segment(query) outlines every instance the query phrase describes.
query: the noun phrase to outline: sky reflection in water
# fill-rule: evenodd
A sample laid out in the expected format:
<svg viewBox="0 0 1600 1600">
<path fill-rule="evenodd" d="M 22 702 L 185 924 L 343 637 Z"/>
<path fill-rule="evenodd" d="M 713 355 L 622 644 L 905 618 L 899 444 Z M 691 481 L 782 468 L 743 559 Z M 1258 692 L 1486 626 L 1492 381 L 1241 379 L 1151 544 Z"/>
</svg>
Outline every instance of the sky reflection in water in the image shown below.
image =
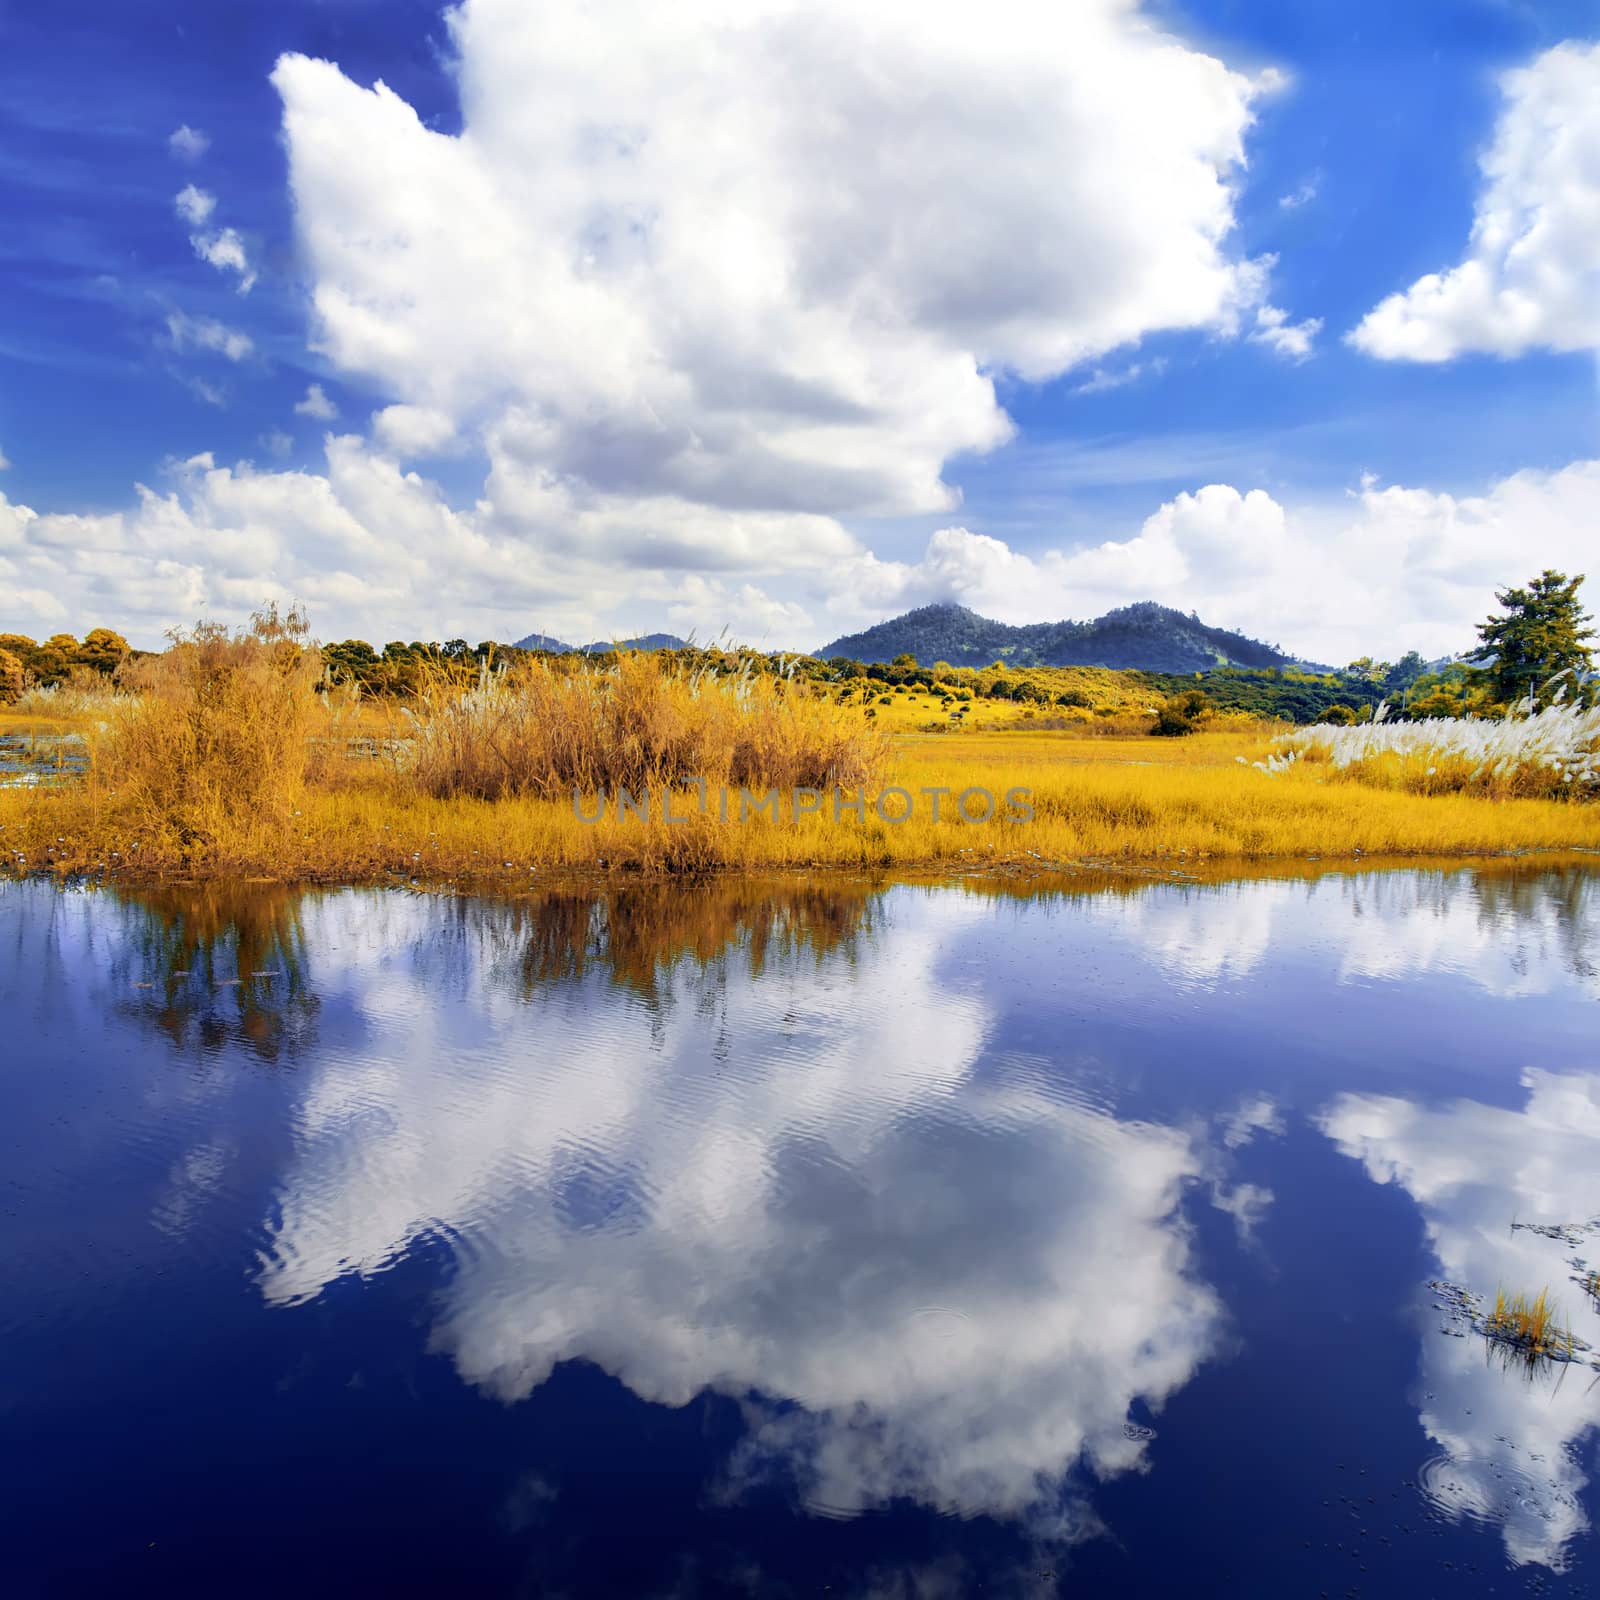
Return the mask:
<svg viewBox="0 0 1600 1600">
<path fill-rule="evenodd" d="M 1592 875 L 1560 872 L 1369 874 L 1189 887 L 1075 884 L 1044 891 L 725 884 L 495 903 L 385 893 L 193 890 L 138 896 L 0 888 L 0 998 L 17 1047 L 0 1080 L 6 1172 L 0 1239 L 13 1287 L 0 1318 L 0 1406 L 26 1593 L 153 1574 L 183 1587 L 270 1517 L 274 1549 L 230 1581 L 266 1587 L 310 1559 L 323 1580 L 599 1593 L 961 1593 L 978 1583 L 1039 1593 L 1094 1581 L 1152 1594 L 1212 1570 L 1238 1593 L 1345 1587 L 1409 1594 L 1451 1562 L 1458 1593 L 1515 1568 L 1577 1581 L 1591 1568 L 1593 1371 L 1522 1374 L 1487 1365 L 1482 1340 L 1442 1334 L 1426 1281 L 1557 1290 L 1579 1337 L 1600 1348 L 1600 1318 L 1569 1275 L 1587 1247 L 1510 1223 L 1578 1224 L 1600 1214 L 1600 898 Z M 408 1528 L 405 1553 L 371 1543 L 382 1525 Z"/>
</svg>

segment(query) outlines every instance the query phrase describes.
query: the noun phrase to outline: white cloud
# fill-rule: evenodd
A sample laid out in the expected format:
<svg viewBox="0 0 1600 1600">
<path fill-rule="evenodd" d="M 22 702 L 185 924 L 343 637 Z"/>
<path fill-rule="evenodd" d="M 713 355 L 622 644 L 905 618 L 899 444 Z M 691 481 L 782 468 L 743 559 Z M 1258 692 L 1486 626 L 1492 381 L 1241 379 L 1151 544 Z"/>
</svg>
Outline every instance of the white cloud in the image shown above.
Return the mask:
<svg viewBox="0 0 1600 1600">
<path fill-rule="evenodd" d="M 446 413 L 424 407 L 396 404 L 375 413 L 372 420 L 374 437 L 387 448 L 402 457 L 432 455 L 449 446 L 455 438 L 455 425 Z"/>
<path fill-rule="evenodd" d="M 222 387 L 198 376 L 192 376 L 184 380 L 186 385 L 196 397 L 208 404 L 221 409 L 226 408 L 228 401 L 227 393 Z"/>
<path fill-rule="evenodd" d="M 210 146 L 210 137 L 201 130 L 195 129 L 185 124 L 176 129 L 168 138 L 169 149 L 174 156 L 184 161 L 193 162 L 204 156 Z"/>
<path fill-rule="evenodd" d="M 1012 432 L 989 375 L 1000 368 L 1043 379 L 1163 327 L 1236 331 L 1265 292 L 1263 266 L 1231 256 L 1232 192 L 1255 97 L 1273 81 L 1249 78 L 1163 33 L 1124 0 L 1093 0 L 1047 13 L 1016 0 L 978 14 L 963 5 L 896 0 L 867 14 L 852 4 L 767 0 L 731 13 L 708 0 L 667 11 L 632 0 L 532 14 L 512 0 L 472 0 L 453 13 L 465 130 L 459 138 L 430 131 L 388 88 L 361 89 L 331 64 L 288 55 L 276 66 L 299 230 L 313 276 L 319 346 L 339 367 L 379 383 L 397 403 L 445 415 L 463 437 L 494 437 L 516 472 L 559 479 L 574 494 L 631 498 L 638 529 L 660 504 L 765 514 L 930 511 L 956 503 L 941 471 L 953 452 L 990 450 Z"/>
<path fill-rule="evenodd" d="M 1536 347 L 1564 351 L 1600 349 L 1600 114 L 1600 43 L 1568 42 L 1544 52 L 1526 67 L 1506 73 L 1500 82 L 1504 102 L 1492 143 L 1480 162 L 1483 179 L 1466 256 L 1454 268 L 1426 276 L 1380 303 L 1348 337 L 1370 356 L 1437 363 L 1474 350 L 1512 358 Z"/>
<path fill-rule="evenodd" d="M 167 327 L 172 346 L 178 350 L 204 350 L 222 355 L 232 362 L 242 361 L 253 352 L 254 346 L 249 336 L 212 318 L 192 317 L 180 312 L 173 312 L 167 316 Z"/>
<path fill-rule="evenodd" d="M 302 415 L 321 421 L 329 421 L 337 417 L 339 413 L 337 405 L 326 394 L 321 384 L 313 383 L 308 386 L 305 397 L 294 405 L 293 410 L 296 415 Z"/>
<path fill-rule="evenodd" d="M 1310 203 L 1318 196 L 1319 184 L 1316 179 L 1308 179 L 1293 190 L 1281 196 L 1278 201 L 1279 209 L 1292 210 L 1298 209 Z"/>
<path fill-rule="evenodd" d="M 1166 363 L 1164 358 L 1157 358 L 1148 362 L 1134 362 L 1120 369 L 1095 368 L 1089 378 L 1075 386 L 1071 392 L 1078 395 L 1092 394 L 1122 387 L 1136 381 L 1145 374 L 1158 375 L 1165 370 Z"/>
<path fill-rule="evenodd" d="M 201 227 L 208 221 L 216 206 L 215 196 L 189 183 L 175 197 L 174 205 L 179 217 L 193 227 Z"/>
<path fill-rule="evenodd" d="M 1249 336 L 1250 341 L 1265 344 L 1276 353 L 1297 362 L 1306 360 L 1312 352 L 1312 344 L 1323 325 L 1321 318 L 1310 318 L 1297 323 L 1290 322 L 1286 313 L 1274 305 L 1264 304 L 1257 308 L 1255 327 Z"/>
<path fill-rule="evenodd" d="M 0 449 L 0 471 L 7 470 L 11 467 L 11 462 Z"/>
<path fill-rule="evenodd" d="M 206 228 L 216 211 L 217 200 L 214 194 L 191 183 L 185 186 L 174 198 L 174 208 L 180 219 L 191 229 L 190 242 L 197 256 L 220 271 L 236 275 L 238 293 L 247 294 L 253 286 L 257 277 L 242 236 L 232 227 L 213 229 Z"/>
<path fill-rule="evenodd" d="M 842 573 L 837 591 L 870 616 L 940 600 L 956 600 L 1002 620 L 1019 622 L 1094 615 L 1114 605 L 1153 599 L 1336 665 L 1373 650 L 1397 656 L 1412 647 L 1431 657 L 1466 648 L 1475 640 L 1471 624 L 1492 612 L 1494 588 L 1545 566 L 1580 572 L 1593 565 L 1593 530 L 1600 521 L 1600 461 L 1585 461 L 1554 472 L 1520 471 L 1475 497 L 1367 482 L 1343 503 L 1285 506 L 1263 491 L 1214 484 L 1180 495 L 1154 512 L 1135 536 L 1076 551 L 1019 552 L 998 539 L 957 527 L 938 531 L 917 563 L 886 562 L 867 556 Z"/>
<path fill-rule="evenodd" d="M 810 648 L 911 606 L 952 599 L 1013 623 L 1095 615 L 1117 605 L 1149 598 L 1335 665 L 1375 651 L 1393 658 L 1413 647 L 1430 658 L 1470 646 L 1473 623 L 1493 610 L 1495 588 L 1546 565 L 1577 572 L 1592 564 L 1593 529 L 1600 520 L 1600 461 L 1515 474 L 1475 496 L 1369 482 L 1339 502 L 1282 503 L 1264 491 L 1214 483 L 1174 497 L 1123 538 L 1077 550 L 1025 551 L 959 525 L 936 531 L 918 561 L 881 560 L 836 519 L 802 512 L 728 510 L 665 495 L 605 494 L 527 463 L 527 452 L 503 434 L 530 423 L 518 419 L 490 437 L 490 473 L 472 505 L 456 510 L 433 482 L 401 468 L 394 444 L 333 437 L 322 473 L 258 473 L 247 467 L 180 470 L 169 495 L 170 519 L 152 545 L 147 498 L 118 520 L 130 564 L 181 554 L 212 609 L 242 616 L 269 591 L 310 600 L 315 624 L 326 636 L 521 638 L 535 624 L 568 639 L 667 626 L 707 638 L 727 630 L 778 647 Z M 162 627 L 190 620 L 188 580 L 150 612 L 143 596 L 90 587 L 52 553 L 29 587 L 55 590 L 69 607 L 154 644 Z M 253 484 L 253 524 L 273 540 L 252 582 L 220 568 L 212 543 L 234 514 L 222 487 L 232 481 Z M 341 548 L 306 524 L 303 509 L 313 498 L 351 532 Z M 25 623 L 15 594 L 0 627 Z M 197 378 L 201 397 L 221 405 L 226 395 Z"/>
<path fill-rule="evenodd" d="M 291 436 L 281 430 L 270 430 L 261 436 L 260 443 L 269 454 L 280 459 L 285 458 L 292 452 L 293 440 Z"/>
<path fill-rule="evenodd" d="M 683 580 L 678 596 L 666 609 L 671 630 L 706 644 L 722 638 L 778 649 L 792 648 L 815 631 L 812 617 L 801 604 L 773 596 L 754 583 L 731 585 L 692 573 Z"/>
<path fill-rule="evenodd" d="M 521 637 L 536 619 L 555 636 L 588 639 L 630 626 L 658 627 L 681 606 L 705 605 L 702 634 L 715 633 L 731 619 L 760 620 L 761 592 L 741 574 L 757 570 L 778 586 L 807 578 L 818 586 L 862 550 L 835 522 L 802 514 L 713 512 L 681 502 L 634 500 L 572 493 L 562 485 L 514 476 L 493 480 L 495 495 L 462 512 L 451 508 L 435 484 L 402 469 L 393 455 L 355 436 L 334 436 L 321 474 L 219 466 L 205 453 L 173 467 L 171 486 L 160 494 L 141 486 L 133 509 L 97 520 L 99 549 L 115 555 L 115 567 L 85 567 L 69 551 L 89 519 L 12 507 L 20 565 L 31 589 L 52 594 L 73 611 L 155 645 L 164 629 L 206 614 L 242 618 L 265 598 L 305 600 L 324 637 Z M 0 585 L 0 626 L 27 628 L 33 612 L 19 591 Z"/>
<path fill-rule="evenodd" d="M 460 1241 L 457 1269 L 434 1305 L 431 1343 L 467 1382 L 508 1403 L 526 1397 L 564 1360 L 588 1359 L 646 1400 L 675 1407 L 710 1389 L 746 1407 L 746 1440 L 727 1467 L 722 1493 L 731 1498 L 780 1469 L 808 1502 L 848 1516 L 905 1496 L 955 1514 L 1018 1517 L 1059 1532 L 1065 1507 L 1091 1522 L 1077 1468 L 1106 1477 L 1143 1466 L 1147 1445 L 1124 1430 L 1136 1398 L 1157 1412 L 1211 1351 L 1222 1322 L 1216 1293 L 1198 1279 L 1179 1204 L 1211 1159 L 1202 1132 L 1127 1120 L 1044 1090 L 1042 1062 L 998 1072 L 984 1050 L 993 1018 L 979 989 L 949 978 L 949 956 L 990 919 L 985 907 L 943 905 L 935 920 L 904 904 L 891 941 L 860 940 L 847 960 L 771 947 L 760 977 L 734 960 L 719 977 L 714 1011 L 694 962 L 662 963 L 653 1005 L 549 1006 L 505 983 L 499 968 L 518 939 L 503 909 L 472 911 L 454 946 L 468 1007 L 417 1007 L 428 972 L 392 961 L 395 939 L 429 942 L 434 907 L 399 907 L 382 933 L 350 907 L 331 900 L 311 909 L 313 939 L 339 943 L 351 1002 L 364 1021 L 362 1059 L 300 1081 L 296 1141 L 271 1204 L 258 1287 L 268 1304 L 297 1304 L 344 1277 L 381 1273 L 425 1235 Z M 484 1054 L 514 1055 L 536 1036 L 542 1067 L 536 1116 L 516 1077 L 482 1073 Z M 953 1190 L 948 1171 L 980 1143 L 996 1182 Z M 731 1029 L 747 1044 L 736 1070 L 711 1072 L 717 1037 Z M 793 1038 L 806 1040 L 804 1071 L 763 1068 L 787 1060 Z M 677 1115 L 659 1115 L 662 1083 L 671 1082 Z M 862 1074 L 888 1051 L 903 1071 Z M 1116 1282 L 1114 1296 L 1085 1297 L 1084 1283 Z M 416 1073 L 421 1058 L 446 1063 L 444 1072 Z"/>
<path fill-rule="evenodd" d="M 258 276 L 251 264 L 241 235 L 232 226 L 211 232 L 192 235 L 190 242 L 197 256 L 220 271 L 233 273 L 238 277 L 237 290 L 241 295 L 249 293 Z"/>
<path fill-rule="evenodd" d="M 1362 1162 L 1373 1181 L 1402 1186 L 1417 1203 L 1444 1278 L 1481 1295 L 1551 1286 L 1570 1316 L 1573 1332 L 1592 1346 L 1600 1345 L 1600 1315 L 1575 1286 L 1568 1285 L 1570 1247 L 1509 1226 L 1512 1220 L 1545 1225 L 1583 1223 L 1588 1212 L 1574 1213 L 1575 1175 L 1593 1171 L 1600 1136 L 1600 1074 L 1526 1069 L 1521 1076 L 1527 1102 L 1516 1109 L 1461 1099 L 1434 1107 L 1396 1096 L 1353 1094 L 1338 1097 L 1319 1121 L 1343 1153 Z M 1565 1568 L 1570 1541 L 1587 1529 L 1582 1445 L 1595 1426 L 1581 1369 L 1566 1382 L 1499 1372 L 1486 1364 L 1480 1340 L 1450 1338 L 1427 1316 L 1423 1325 L 1420 1423 L 1439 1452 L 1418 1478 L 1444 1513 L 1458 1519 L 1471 1506 L 1498 1521 L 1511 1564 Z"/>
</svg>

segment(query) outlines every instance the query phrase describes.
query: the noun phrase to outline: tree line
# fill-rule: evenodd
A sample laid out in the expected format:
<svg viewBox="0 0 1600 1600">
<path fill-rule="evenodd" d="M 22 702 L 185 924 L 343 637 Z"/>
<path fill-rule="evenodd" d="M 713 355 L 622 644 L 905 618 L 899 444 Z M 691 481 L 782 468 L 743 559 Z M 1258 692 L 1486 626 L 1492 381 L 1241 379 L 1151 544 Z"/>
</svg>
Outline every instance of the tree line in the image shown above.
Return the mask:
<svg viewBox="0 0 1600 1600">
<path fill-rule="evenodd" d="M 1432 667 L 1414 650 L 1390 664 L 1364 655 L 1339 671 L 1317 672 L 1291 667 L 1251 668 L 1227 666 L 1186 675 L 1125 669 L 1020 667 L 998 658 L 988 667 L 959 667 L 942 660 L 926 666 L 906 652 L 885 663 L 693 645 L 657 653 L 692 672 L 773 674 L 827 685 L 836 699 L 871 704 L 889 690 L 927 691 L 954 705 L 981 699 L 1104 712 L 1107 697 L 1142 700 L 1158 710 L 1159 732 L 1190 732 L 1212 710 L 1238 711 L 1300 723 L 1368 721 L 1384 703 L 1389 715 L 1409 718 L 1502 715 L 1514 705 L 1544 705 L 1559 696 L 1590 705 L 1597 699 L 1589 617 L 1578 596 L 1584 578 L 1547 569 L 1528 583 L 1495 592 L 1499 612 L 1477 625 L 1479 645 L 1463 657 Z M 348 639 L 322 646 L 323 669 L 329 683 L 358 685 L 364 694 L 404 697 L 443 680 L 469 686 L 483 671 L 547 653 L 489 641 L 390 641 L 377 650 L 364 640 Z M 142 654 L 111 629 L 93 628 L 81 640 L 63 632 L 38 643 L 23 634 L 0 634 L 0 700 L 14 698 L 28 684 L 52 685 L 83 671 L 113 676 L 125 662 Z M 585 656 L 583 666 L 600 669 L 615 663 L 614 651 Z"/>
</svg>

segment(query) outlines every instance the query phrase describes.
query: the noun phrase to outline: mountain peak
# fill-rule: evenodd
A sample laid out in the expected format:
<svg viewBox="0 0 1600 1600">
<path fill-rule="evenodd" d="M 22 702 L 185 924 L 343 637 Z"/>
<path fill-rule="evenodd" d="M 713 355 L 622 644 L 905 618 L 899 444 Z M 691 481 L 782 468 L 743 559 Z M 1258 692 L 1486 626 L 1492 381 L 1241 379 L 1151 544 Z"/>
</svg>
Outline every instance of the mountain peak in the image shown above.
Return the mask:
<svg viewBox="0 0 1600 1600">
<path fill-rule="evenodd" d="M 1198 672 L 1219 666 L 1271 667 L 1289 664 L 1292 658 L 1277 648 L 1232 631 L 1207 626 L 1195 616 L 1148 600 L 1125 605 L 1088 622 L 1063 621 L 1015 626 L 995 621 L 951 601 L 926 605 L 858 633 L 841 637 L 817 652 L 822 657 L 845 656 L 865 662 L 886 662 L 908 653 L 926 665 L 942 660 L 956 666 L 985 666 L 997 660 L 1020 667 L 1086 665 L 1168 672 Z"/>
</svg>

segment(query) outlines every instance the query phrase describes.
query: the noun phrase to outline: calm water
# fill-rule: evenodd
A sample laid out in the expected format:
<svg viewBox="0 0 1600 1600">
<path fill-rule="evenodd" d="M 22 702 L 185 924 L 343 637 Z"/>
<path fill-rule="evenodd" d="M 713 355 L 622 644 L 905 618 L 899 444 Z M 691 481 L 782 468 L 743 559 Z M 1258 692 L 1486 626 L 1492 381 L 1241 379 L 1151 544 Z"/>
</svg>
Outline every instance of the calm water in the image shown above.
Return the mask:
<svg viewBox="0 0 1600 1600">
<path fill-rule="evenodd" d="M 1575 874 L 1404 874 L 1048 893 L 748 886 L 489 903 L 376 892 L 63 892 L 41 884 L 0 886 L 0 1594 L 956 1595 L 1494 1595 L 1591 1592 L 1600 1568 L 1594 1464 L 1600 1389 L 1588 1361 L 1529 1371 L 1453 1327 L 1428 1282 L 1555 1291 L 1580 1339 L 1600 1348 L 1600 1321 L 1574 1262 L 1599 1256 L 1600 878 Z"/>
</svg>

